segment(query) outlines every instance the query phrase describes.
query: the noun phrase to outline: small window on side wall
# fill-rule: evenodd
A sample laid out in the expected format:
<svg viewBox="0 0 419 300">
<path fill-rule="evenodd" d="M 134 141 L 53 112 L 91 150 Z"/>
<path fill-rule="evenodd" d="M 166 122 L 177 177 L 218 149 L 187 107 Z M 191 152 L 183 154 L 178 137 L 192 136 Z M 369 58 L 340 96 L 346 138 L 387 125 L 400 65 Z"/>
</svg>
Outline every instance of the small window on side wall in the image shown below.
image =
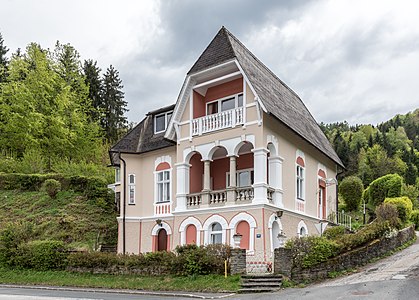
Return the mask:
<svg viewBox="0 0 419 300">
<path fill-rule="evenodd" d="M 130 205 L 134 205 L 135 203 L 135 174 L 129 174 L 128 179 L 128 204 Z"/>
</svg>

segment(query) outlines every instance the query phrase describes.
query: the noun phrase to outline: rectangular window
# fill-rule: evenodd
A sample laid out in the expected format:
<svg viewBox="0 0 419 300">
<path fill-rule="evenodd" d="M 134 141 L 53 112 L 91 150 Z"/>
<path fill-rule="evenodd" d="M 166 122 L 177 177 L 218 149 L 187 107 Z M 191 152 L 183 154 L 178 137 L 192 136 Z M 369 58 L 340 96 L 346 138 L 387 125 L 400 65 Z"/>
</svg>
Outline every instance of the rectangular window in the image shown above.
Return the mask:
<svg viewBox="0 0 419 300">
<path fill-rule="evenodd" d="M 165 170 L 158 173 L 157 174 L 157 183 L 156 181 L 157 187 L 157 201 L 158 203 L 162 202 L 166 202 L 170 201 L 170 172 Z"/>
<path fill-rule="evenodd" d="M 238 170 L 236 173 L 236 183 L 237 187 L 246 187 L 251 186 L 254 182 L 254 170 L 252 169 L 249 169 L 245 170 Z M 226 181 L 227 179 L 226 185 L 227 187 L 230 186 L 230 174 L 228 171 L 226 175 Z"/>
<path fill-rule="evenodd" d="M 155 116 L 154 119 L 154 131 L 155 133 L 159 133 L 165 131 L 167 127 L 172 116 L 172 111 L 168 112 L 166 112 Z"/>
<path fill-rule="evenodd" d="M 116 183 L 120 182 L 120 168 L 115 168 L 115 181 Z"/>
<path fill-rule="evenodd" d="M 296 180 L 297 192 L 297 199 L 304 200 L 304 170 L 302 166 L 297 165 L 297 176 Z"/>
<path fill-rule="evenodd" d="M 135 203 L 135 174 L 129 174 L 128 177 L 128 204 L 130 205 L 134 205 Z"/>
<path fill-rule="evenodd" d="M 207 103 L 207 115 L 216 114 L 216 113 L 231 110 L 243 106 L 243 94 L 236 94 L 238 95 L 231 96 L 227 98 L 224 98 Z"/>
</svg>

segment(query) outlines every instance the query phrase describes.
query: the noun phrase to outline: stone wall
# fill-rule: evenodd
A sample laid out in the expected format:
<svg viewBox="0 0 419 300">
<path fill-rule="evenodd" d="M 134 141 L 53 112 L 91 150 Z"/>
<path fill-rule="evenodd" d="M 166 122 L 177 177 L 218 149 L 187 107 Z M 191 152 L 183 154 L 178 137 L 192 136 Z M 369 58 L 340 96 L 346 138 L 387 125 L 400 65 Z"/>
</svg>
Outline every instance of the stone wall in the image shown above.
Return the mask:
<svg viewBox="0 0 419 300">
<path fill-rule="evenodd" d="M 244 249 L 240 249 L 236 248 L 231 250 L 230 265 L 230 271 L 231 275 L 240 274 L 246 274 L 246 250 Z"/>
<path fill-rule="evenodd" d="M 292 261 L 291 254 L 289 249 L 275 249 L 275 273 L 280 273 L 290 278 L 296 282 L 314 281 L 317 280 L 327 278 L 330 272 L 337 272 L 358 267 L 367 263 L 372 259 L 383 255 L 401 246 L 415 237 L 414 225 L 400 231 L 392 237 L 387 237 L 380 240 L 373 241 L 367 245 L 330 259 L 328 261 L 319 264 L 310 268 L 303 268 L 300 266 L 293 266 Z"/>
</svg>

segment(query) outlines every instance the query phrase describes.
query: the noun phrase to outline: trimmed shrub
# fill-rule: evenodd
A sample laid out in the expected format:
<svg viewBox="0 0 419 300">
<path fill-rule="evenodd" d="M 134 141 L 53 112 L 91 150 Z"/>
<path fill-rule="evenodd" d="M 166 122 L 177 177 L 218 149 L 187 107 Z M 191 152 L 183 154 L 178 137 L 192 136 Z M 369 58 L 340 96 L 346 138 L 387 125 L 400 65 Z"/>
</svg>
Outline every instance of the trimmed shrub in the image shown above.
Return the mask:
<svg viewBox="0 0 419 300">
<path fill-rule="evenodd" d="M 324 237 L 330 240 L 334 240 L 344 235 L 346 231 L 346 228 L 343 226 L 328 226 L 323 233 L 323 237 Z"/>
<path fill-rule="evenodd" d="M 383 236 L 391 230 L 390 226 L 388 222 L 374 222 L 365 226 L 355 233 L 353 234 L 346 234 L 340 238 L 335 241 L 341 246 L 341 252 L 349 251 L 356 248 L 364 245 L 374 240 Z"/>
<path fill-rule="evenodd" d="M 384 203 L 376 207 L 375 213 L 377 218 L 378 223 L 379 222 L 383 222 L 388 221 L 390 226 L 395 228 L 399 228 L 401 224 L 400 223 L 399 214 L 397 208 L 393 205 L 389 203 Z"/>
<path fill-rule="evenodd" d="M 25 268 L 45 271 L 46 270 L 55 270 L 64 269 L 66 265 L 67 253 L 66 254 L 64 243 L 60 241 L 44 240 L 36 240 L 25 244 L 21 244 L 18 248 L 15 258 L 15 266 Z"/>
<path fill-rule="evenodd" d="M 51 198 L 56 198 L 56 196 L 61 189 L 61 183 L 58 181 L 54 179 L 49 179 L 45 180 L 42 186 L 42 190 L 46 192 Z"/>
<path fill-rule="evenodd" d="M 415 209 L 417 210 L 413 210 L 411 216 L 410 220 L 415 224 L 415 229 L 418 230 L 419 228 L 419 209 Z"/>
<path fill-rule="evenodd" d="M 369 203 L 375 207 L 379 205 L 383 202 L 385 198 L 392 198 L 401 196 L 402 178 L 399 174 L 388 174 L 377 179 L 373 181 L 365 191 L 364 196 L 365 201 Z"/>
<path fill-rule="evenodd" d="M 413 207 L 413 205 L 410 199 L 406 197 L 399 197 L 395 198 L 386 198 L 384 202 L 385 203 L 391 204 L 395 206 L 397 208 L 399 216 L 401 222 L 406 223 L 410 218 L 412 213 Z"/>
<path fill-rule="evenodd" d="M 350 211 L 356 211 L 359 207 L 359 205 L 362 199 L 364 189 L 363 184 L 361 179 L 355 176 L 350 176 L 343 179 L 339 186 L 339 193 L 342 197 L 346 205 L 346 209 Z"/>
<path fill-rule="evenodd" d="M 308 237 L 295 238 L 288 240 L 285 247 L 291 250 L 291 254 L 293 259 L 294 265 L 301 266 L 304 268 L 308 268 L 320 263 L 326 261 L 330 258 L 336 256 L 339 252 L 340 246 L 334 241 L 329 240 L 324 237 L 316 236 L 306 236 Z"/>
</svg>

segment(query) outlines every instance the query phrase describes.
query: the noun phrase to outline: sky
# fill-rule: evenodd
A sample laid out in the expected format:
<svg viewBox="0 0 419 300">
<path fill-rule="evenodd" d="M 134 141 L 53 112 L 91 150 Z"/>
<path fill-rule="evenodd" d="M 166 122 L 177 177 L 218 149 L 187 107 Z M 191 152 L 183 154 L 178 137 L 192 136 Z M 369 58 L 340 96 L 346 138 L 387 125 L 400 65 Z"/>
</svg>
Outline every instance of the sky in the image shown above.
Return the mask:
<svg viewBox="0 0 419 300">
<path fill-rule="evenodd" d="M 44 48 L 53 48 L 57 39 L 62 43 L 69 43 L 79 51 L 82 59 L 95 59 L 103 72 L 111 64 L 118 70 L 124 86 L 125 99 L 128 103 L 128 121 L 137 123 L 151 110 L 175 103 L 187 72 L 223 25 L 231 32 L 267 66 L 299 95 L 317 121 L 326 123 L 347 121 L 351 124 L 377 124 L 387 120 L 397 114 L 404 114 L 419 107 L 419 1 L 329 0 L 310 1 L 266 0 L 163 0 L 159 1 L 131 0 L 106 1 L 102 0 L 2 0 L 0 8 L 0 31 L 11 55 L 18 47 L 23 49 L 31 42 L 37 42 Z"/>
</svg>

